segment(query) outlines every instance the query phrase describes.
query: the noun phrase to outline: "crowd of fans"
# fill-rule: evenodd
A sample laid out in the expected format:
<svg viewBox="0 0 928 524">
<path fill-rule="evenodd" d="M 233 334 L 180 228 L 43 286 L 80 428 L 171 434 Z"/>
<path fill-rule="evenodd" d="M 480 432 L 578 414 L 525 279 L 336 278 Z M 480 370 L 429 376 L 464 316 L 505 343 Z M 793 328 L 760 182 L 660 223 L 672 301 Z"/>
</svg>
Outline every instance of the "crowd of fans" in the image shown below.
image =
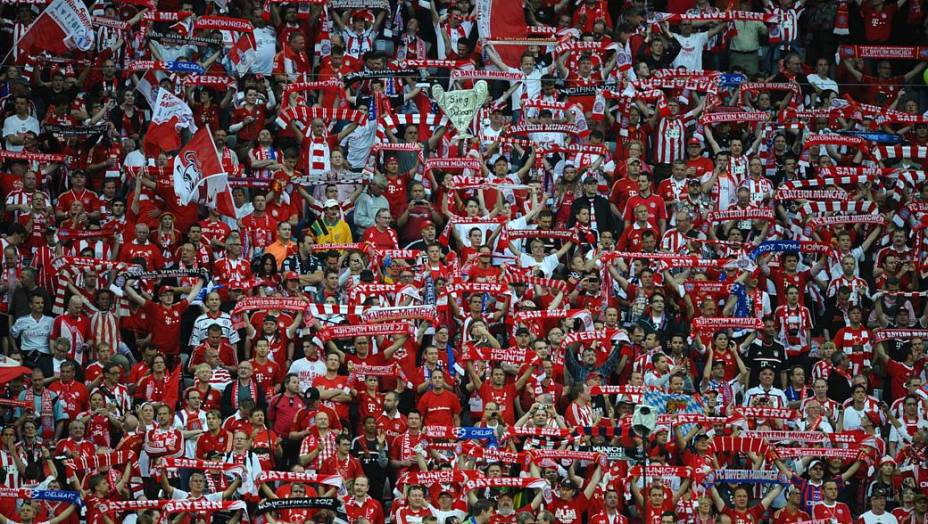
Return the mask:
<svg viewBox="0 0 928 524">
<path fill-rule="evenodd" d="M 271 1 L 104 0 L 88 5 L 95 31 L 92 48 L 51 55 L 42 44 L 19 45 L 46 3 L 2 1 L 2 117 L 0 324 L 0 523 L 464 523 L 928 523 L 928 392 L 924 367 L 928 317 L 924 234 L 928 213 L 928 90 L 923 87 L 927 19 L 924 0 L 525 0 L 524 13 L 498 0 Z M 195 129 L 209 131 L 228 183 L 231 208 L 202 195 L 182 204 L 175 168 Z M 469 127 L 458 129 L 446 118 L 444 92 L 483 87 L 490 93 Z M 183 129 L 153 121 L 156 99 L 177 97 L 193 116 Z M 514 12 L 525 17 L 521 34 L 495 34 Z"/>
</svg>

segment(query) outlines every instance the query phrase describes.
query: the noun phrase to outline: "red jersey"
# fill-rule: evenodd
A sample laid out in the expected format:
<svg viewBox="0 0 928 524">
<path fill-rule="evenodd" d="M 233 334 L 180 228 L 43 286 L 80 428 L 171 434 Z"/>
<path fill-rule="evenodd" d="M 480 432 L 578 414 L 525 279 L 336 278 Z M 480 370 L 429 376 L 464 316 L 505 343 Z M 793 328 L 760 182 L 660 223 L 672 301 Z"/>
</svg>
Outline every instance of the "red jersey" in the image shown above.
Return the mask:
<svg viewBox="0 0 928 524">
<path fill-rule="evenodd" d="M 148 317 L 152 335 L 152 343 L 158 347 L 164 355 L 178 355 L 180 351 L 181 327 L 181 317 L 189 304 L 185 299 L 166 307 L 159 303 L 147 301 L 143 307 Z"/>
<path fill-rule="evenodd" d="M 731 520 L 732 524 L 757 524 L 766 512 L 765 508 L 759 504 L 745 510 L 738 510 L 734 508 L 726 508 L 721 512 Z"/>
<path fill-rule="evenodd" d="M 870 3 L 865 3 L 860 6 L 860 11 L 864 21 L 864 28 L 866 40 L 870 43 L 879 43 L 888 41 L 891 33 L 893 20 L 897 10 L 897 6 L 895 2 L 888 2 L 883 4 L 879 11 L 875 10 Z"/>
<path fill-rule="evenodd" d="M 236 366 L 238 363 L 237 350 L 225 341 L 221 341 L 218 350 L 219 361 L 226 366 Z M 210 347 L 209 343 L 204 341 L 192 351 L 187 366 L 188 372 L 193 373 L 198 365 L 205 362 L 206 352 Z"/>
<path fill-rule="evenodd" d="M 122 246 L 118 258 L 119 262 L 131 263 L 132 259 L 140 258 L 144 260 L 146 264 L 146 270 L 152 270 L 164 268 L 164 260 L 162 256 L 161 249 L 157 246 L 147 241 L 143 244 L 139 244 L 135 240 Z"/>
<path fill-rule="evenodd" d="M 515 425 L 515 407 L 514 402 L 518 394 L 515 387 L 512 383 L 507 383 L 499 388 L 494 387 L 489 381 L 484 381 L 479 390 L 479 394 L 482 400 L 484 406 L 489 402 L 495 402 L 499 407 L 500 413 L 505 424 L 510 425 Z M 474 413 L 474 417 L 480 418 L 482 414 Z"/>
<path fill-rule="evenodd" d="M 268 215 L 257 216 L 253 213 L 241 219 L 241 224 L 244 241 L 245 239 L 246 252 L 250 253 L 253 249 L 266 247 L 275 241 L 275 230 L 278 222 Z"/>
<path fill-rule="evenodd" d="M 353 456 L 349 455 L 344 459 L 339 458 L 337 454 L 323 461 L 320 467 L 320 473 L 325 474 L 336 474 L 346 481 L 353 480 L 360 476 L 364 476 L 364 472 L 361 464 L 359 460 Z"/>
<path fill-rule="evenodd" d="M 554 514 L 555 519 L 558 523 L 567 524 L 578 524 L 582 523 L 584 513 L 589 501 L 581 492 L 569 501 L 557 497 L 546 505 L 547 510 Z"/>
<path fill-rule="evenodd" d="M 794 524 L 794 523 L 810 519 L 809 514 L 804 511 L 798 509 L 796 510 L 790 510 L 788 507 L 777 510 L 774 514 L 772 520 L 773 524 Z"/>
<path fill-rule="evenodd" d="M 361 518 L 365 518 L 369 520 L 374 524 L 384 524 L 384 519 L 383 508 L 379 502 L 368 496 L 362 502 L 352 497 L 344 499 L 344 506 L 349 522 L 354 522 Z"/>
<path fill-rule="evenodd" d="M 648 210 L 648 223 L 656 230 L 659 226 L 659 220 L 667 220 L 666 205 L 663 199 L 659 196 L 652 193 L 646 198 L 639 195 L 635 195 L 629 198 L 626 205 L 623 216 L 624 220 L 631 222 L 635 221 L 634 209 L 640 205 L 644 205 Z"/>
<path fill-rule="evenodd" d="M 212 460 L 222 455 L 231 450 L 232 435 L 227 431 L 220 429 L 216 435 L 209 432 L 204 433 L 198 438 L 196 448 L 196 458 L 206 460 Z"/>
<path fill-rule="evenodd" d="M 628 524 L 628 519 L 620 513 L 609 516 L 604 509 L 603 511 L 595 514 L 589 519 L 588 524 Z"/>
<path fill-rule="evenodd" d="M 313 387 L 321 389 L 349 389 L 348 377 L 341 375 L 337 375 L 333 378 L 329 379 L 324 375 L 313 378 Z M 348 420 L 349 412 L 348 403 L 342 402 L 322 401 L 322 404 L 327 406 L 336 412 L 340 420 Z"/>
<path fill-rule="evenodd" d="M 84 384 L 73 380 L 67 383 L 57 380 L 49 385 L 48 389 L 56 393 L 61 401 L 64 412 L 68 415 L 69 419 L 74 420 L 77 414 L 88 409 L 89 405 L 89 396 L 87 388 Z"/>
<path fill-rule="evenodd" d="M 424 421 L 422 425 L 455 426 L 453 415 L 461 412 L 462 408 L 458 396 L 445 388 L 441 393 L 436 393 L 432 390 L 427 391 L 419 400 L 417 404 L 418 411 L 423 414 Z"/>
<path fill-rule="evenodd" d="M 258 385 L 265 389 L 266 398 L 270 398 L 275 394 L 277 385 L 282 384 L 285 374 L 280 365 L 269 359 L 263 364 L 259 363 L 256 359 L 249 360 L 254 368 L 254 378 Z"/>
<path fill-rule="evenodd" d="M 833 524 L 853 524 L 853 519 L 849 508 L 844 502 L 836 502 L 830 507 L 823 502 L 819 502 L 812 508 L 812 519 L 830 519 Z"/>
<path fill-rule="evenodd" d="M 56 207 L 56 211 L 60 213 L 68 213 L 73 202 L 80 201 L 83 206 L 83 210 L 87 213 L 91 213 L 99 209 L 99 197 L 92 191 L 85 189 L 78 191 L 72 189 L 59 196 Z"/>
</svg>

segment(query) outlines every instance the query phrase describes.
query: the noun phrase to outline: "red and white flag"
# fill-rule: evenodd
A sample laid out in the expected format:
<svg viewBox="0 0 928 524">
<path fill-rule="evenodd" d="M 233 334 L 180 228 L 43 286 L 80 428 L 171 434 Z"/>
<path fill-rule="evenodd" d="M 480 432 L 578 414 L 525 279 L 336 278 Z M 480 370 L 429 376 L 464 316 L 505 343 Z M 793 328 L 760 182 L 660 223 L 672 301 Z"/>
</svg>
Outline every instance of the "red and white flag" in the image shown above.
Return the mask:
<svg viewBox="0 0 928 524">
<path fill-rule="evenodd" d="M 500 39 L 521 39 L 527 36 L 527 24 L 525 18 L 523 2 L 507 0 L 476 0 L 478 38 L 491 40 Z M 494 47 L 504 62 L 511 67 L 519 67 L 521 54 L 525 51 L 525 46 L 517 45 L 502 45 Z"/>
<path fill-rule="evenodd" d="M 197 129 L 191 109 L 185 102 L 163 88 L 159 88 L 153 109 L 152 119 L 142 143 L 147 156 L 155 156 L 161 151 L 174 151 L 180 148 L 181 142 L 179 131 L 182 128 L 188 128 L 192 133 L 196 133 Z"/>
<path fill-rule="evenodd" d="M 172 178 L 175 192 L 182 206 L 194 202 L 201 202 L 225 215 L 235 217 L 236 209 L 233 203 L 228 182 L 228 173 L 224 172 L 214 140 L 208 128 L 203 128 L 195 134 L 174 159 Z"/>
<path fill-rule="evenodd" d="M 145 99 L 148 103 L 150 107 L 155 108 L 157 97 L 159 89 L 160 79 L 164 74 L 153 69 L 148 69 L 136 84 L 136 89 Z"/>
<path fill-rule="evenodd" d="M 238 38 L 228 53 L 228 57 L 235 71 L 241 76 L 247 74 L 256 60 L 256 44 L 253 33 L 244 32 L 238 34 Z"/>
<path fill-rule="evenodd" d="M 39 16 L 22 36 L 16 44 L 20 56 L 28 56 L 38 50 L 43 50 L 55 55 L 63 55 L 74 49 L 85 51 L 93 49 L 95 34 L 92 24 L 92 16 L 84 3 L 79 0 L 54 0 Z"/>
<path fill-rule="evenodd" d="M 0 361 L 0 385 L 4 385 L 22 376 L 30 374 L 32 370 L 19 364 L 17 361 L 6 358 Z"/>
</svg>

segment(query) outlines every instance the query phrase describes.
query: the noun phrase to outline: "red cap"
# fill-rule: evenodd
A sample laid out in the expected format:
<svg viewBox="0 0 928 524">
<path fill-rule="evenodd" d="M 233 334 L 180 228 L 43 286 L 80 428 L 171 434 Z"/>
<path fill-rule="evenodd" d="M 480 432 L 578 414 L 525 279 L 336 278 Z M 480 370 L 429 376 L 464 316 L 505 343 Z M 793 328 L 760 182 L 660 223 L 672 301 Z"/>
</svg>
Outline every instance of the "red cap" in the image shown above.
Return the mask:
<svg viewBox="0 0 928 524">
<path fill-rule="evenodd" d="M 284 274 L 284 280 L 299 280 L 300 278 L 299 274 L 293 271 L 289 271 Z"/>
<path fill-rule="evenodd" d="M 699 139 L 695 137 L 692 137 L 687 140 L 687 144 L 703 145 L 702 144 L 702 143 Z"/>
<path fill-rule="evenodd" d="M 436 227 L 435 223 L 431 220 L 426 219 L 422 224 L 421 227 L 423 229 L 427 227 Z"/>
<path fill-rule="evenodd" d="M 157 294 L 160 295 L 167 292 L 173 293 L 173 288 L 172 290 L 171 286 L 165 285 L 160 285 L 158 288 Z"/>
</svg>

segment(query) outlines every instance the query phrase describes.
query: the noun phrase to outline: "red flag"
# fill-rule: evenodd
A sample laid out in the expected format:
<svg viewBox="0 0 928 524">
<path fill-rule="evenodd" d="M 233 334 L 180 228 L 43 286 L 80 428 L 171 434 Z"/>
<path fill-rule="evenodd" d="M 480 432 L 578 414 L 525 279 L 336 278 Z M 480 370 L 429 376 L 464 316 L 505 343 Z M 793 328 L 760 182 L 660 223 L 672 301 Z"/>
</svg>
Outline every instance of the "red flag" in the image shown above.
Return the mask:
<svg viewBox="0 0 928 524">
<path fill-rule="evenodd" d="M 527 24 L 525 18 L 523 2 L 508 0 L 478 0 L 476 4 L 478 33 L 481 39 L 504 39 L 525 38 L 527 34 Z M 520 67 L 521 54 L 525 51 L 525 46 L 511 45 L 493 46 L 504 62 L 512 67 Z"/>
<path fill-rule="evenodd" d="M 0 385 L 4 385 L 24 375 L 29 375 L 32 371 L 30 368 L 18 365 L 11 365 L 3 363 L 5 364 L 0 364 Z"/>
<path fill-rule="evenodd" d="M 147 157 L 155 157 L 162 151 L 168 152 L 178 150 L 181 145 L 181 137 L 177 130 L 178 124 L 178 119 L 176 116 L 171 118 L 167 121 L 162 123 L 151 122 L 143 138 L 143 149 Z"/>
<path fill-rule="evenodd" d="M 87 51 L 93 47 L 95 34 L 92 24 L 92 17 L 83 2 L 76 0 L 54 0 L 39 16 L 16 43 L 17 52 L 19 57 L 28 57 L 36 50 L 42 50 L 47 51 L 54 55 L 64 55 L 75 49 Z"/>
<path fill-rule="evenodd" d="M 163 88 L 159 88 L 153 110 L 151 123 L 143 139 L 143 147 L 147 156 L 153 157 L 162 151 L 175 151 L 180 148 L 181 142 L 179 128 L 188 128 L 195 133 L 197 128 L 194 122 L 192 110 L 186 103 Z"/>
<path fill-rule="evenodd" d="M 180 388 L 181 370 L 182 366 L 178 363 L 169 378 L 165 386 L 164 403 L 171 408 L 172 411 L 176 409 L 180 396 Z"/>
<path fill-rule="evenodd" d="M 247 73 L 256 60 L 256 44 L 253 33 L 240 33 L 235 43 L 229 51 L 228 55 L 229 59 L 237 73 L 241 76 Z"/>
<path fill-rule="evenodd" d="M 204 127 L 195 133 L 193 137 L 183 148 L 173 160 L 173 187 L 181 205 L 199 201 L 201 188 L 212 189 L 212 195 L 218 194 L 221 187 L 228 186 L 228 176 L 223 170 L 220 158 L 213 139 L 208 128 Z M 211 180 L 221 176 L 223 180 Z"/>
</svg>

